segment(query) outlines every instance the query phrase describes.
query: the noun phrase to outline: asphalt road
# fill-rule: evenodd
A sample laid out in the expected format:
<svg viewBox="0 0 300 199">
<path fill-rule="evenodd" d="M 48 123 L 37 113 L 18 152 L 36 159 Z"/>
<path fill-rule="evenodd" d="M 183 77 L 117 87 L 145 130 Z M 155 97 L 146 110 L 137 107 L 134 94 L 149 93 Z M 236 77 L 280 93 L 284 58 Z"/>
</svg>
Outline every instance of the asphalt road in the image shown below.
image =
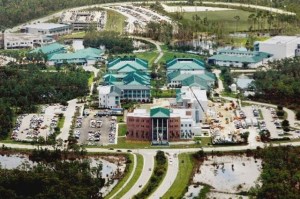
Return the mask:
<svg viewBox="0 0 300 199">
<path fill-rule="evenodd" d="M 144 150 L 142 151 L 136 150 L 133 152 L 142 154 L 144 161 L 142 172 L 139 178 L 135 184 L 133 186 L 122 198 L 123 199 L 129 199 L 133 198 L 133 196 L 140 192 L 147 183 L 149 180 L 154 169 L 154 157 L 156 153 L 157 150 Z"/>
</svg>

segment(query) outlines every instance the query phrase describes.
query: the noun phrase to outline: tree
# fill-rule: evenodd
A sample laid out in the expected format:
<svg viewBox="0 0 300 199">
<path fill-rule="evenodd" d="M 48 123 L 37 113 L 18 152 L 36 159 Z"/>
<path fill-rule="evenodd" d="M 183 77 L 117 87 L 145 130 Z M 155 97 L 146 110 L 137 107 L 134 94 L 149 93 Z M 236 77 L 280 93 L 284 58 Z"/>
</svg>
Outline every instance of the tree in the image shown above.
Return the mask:
<svg viewBox="0 0 300 199">
<path fill-rule="evenodd" d="M 297 111 L 296 115 L 296 119 L 299 120 L 300 120 L 300 111 Z"/>
<path fill-rule="evenodd" d="M 289 131 L 289 127 L 290 125 L 288 120 L 283 120 L 281 125 L 282 125 L 283 130 L 285 131 Z"/>
<path fill-rule="evenodd" d="M 240 19 L 240 16 L 236 15 L 237 16 L 234 16 L 235 21 L 236 19 L 236 25 L 235 32 L 237 32 L 238 28 L 238 23 Z"/>
</svg>

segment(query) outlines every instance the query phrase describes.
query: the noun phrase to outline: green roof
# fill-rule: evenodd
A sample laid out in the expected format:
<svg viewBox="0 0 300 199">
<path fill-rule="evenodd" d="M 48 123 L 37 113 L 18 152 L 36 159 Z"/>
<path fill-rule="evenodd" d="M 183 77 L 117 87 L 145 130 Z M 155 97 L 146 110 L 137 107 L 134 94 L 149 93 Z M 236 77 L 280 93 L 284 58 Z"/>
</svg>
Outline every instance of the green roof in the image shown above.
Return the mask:
<svg viewBox="0 0 300 199">
<path fill-rule="evenodd" d="M 204 90 L 208 90 L 209 87 L 207 81 L 204 80 L 200 77 L 196 75 L 190 75 L 192 76 L 185 78 L 187 79 L 182 80 L 181 85 L 183 86 L 187 86 L 192 87 L 190 86 L 195 86 L 199 87 Z"/>
<path fill-rule="evenodd" d="M 262 61 L 267 58 L 271 57 L 272 55 L 268 53 L 255 51 L 247 51 L 229 50 L 221 50 L 217 52 L 219 54 L 214 55 L 209 58 L 209 60 L 224 61 L 232 62 L 251 63 L 257 63 Z"/>
<path fill-rule="evenodd" d="M 139 71 L 143 71 L 148 69 L 148 62 L 144 60 L 138 58 L 132 59 L 124 59 L 118 58 L 112 61 L 111 61 L 107 64 L 109 72 L 110 71 L 114 71 L 126 73 L 127 72 Z"/>
<path fill-rule="evenodd" d="M 205 63 L 202 61 L 197 59 L 191 58 L 178 58 L 171 60 L 166 63 L 167 70 L 204 70 L 205 68 Z"/>
<path fill-rule="evenodd" d="M 103 53 L 103 51 L 98 49 L 90 48 L 85 49 L 79 50 L 73 53 L 61 53 L 52 55 L 49 59 L 49 61 L 54 61 L 59 63 L 63 63 L 65 61 L 69 62 L 67 63 L 78 62 L 85 62 L 88 60 L 98 60 L 101 56 Z"/>
<path fill-rule="evenodd" d="M 44 45 L 31 51 L 32 53 L 36 53 L 40 51 L 45 54 L 48 55 L 48 54 L 52 54 L 58 52 L 58 53 L 63 52 L 65 52 L 65 46 L 58 43 L 51 43 L 53 44 Z"/>
<path fill-rule="evenodd" d="M 106 83 L 106 84 L 123 85 L 150 85 L 150 79 L 151 79 L 149 75 L 145 73 L 141 72 L 130 72 L 126 74 L 114 74 L 110 73 L 106 74 L 103 78 Z"/>
<path fill-rule="evenodd" d="M 165 108 L 159 107 L 157 108 L 151 108 L 150 111 L 150 117 L 155 118 L 169 118 L 170 116 L 170 110 Z"/>
</svg>

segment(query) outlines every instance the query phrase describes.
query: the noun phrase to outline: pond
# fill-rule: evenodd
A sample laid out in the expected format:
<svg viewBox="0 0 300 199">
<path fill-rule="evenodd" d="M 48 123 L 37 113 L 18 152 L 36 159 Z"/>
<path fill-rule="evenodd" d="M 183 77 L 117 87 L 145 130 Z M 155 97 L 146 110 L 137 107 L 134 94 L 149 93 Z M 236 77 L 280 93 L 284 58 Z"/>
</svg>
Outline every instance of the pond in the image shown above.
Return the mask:
<svg viewBox="0 0 300 199">
<path fill-rule="evenodd" d="M 190 185 L 189 190 L 190 193 L 185 196 L 189 196 L 192 192 L 193 197 L 185 197 L 188 198 L 192 198 L 198 195 L 200 190 L 190 191 L 194 189 L 190 187 L 194 186 L 195 190 L 195 184 L 206 184 L 212 187 L 210 195 L 213 195 L 220 192 L 224 192 L 230 195 L 234 194 L 234 195 L 242 191 L 249 191 L 250 188 L 255 186 L 259 182 L 258 180 L 261 173 L 261 165 L 262 161 L 259 159 L 254 159 L 253 157 L 239 156 L 223 156 L 219 157 L 215 156 L 209 158 L 203 162 L 199 169 L 199 172 L 194 175 L 192 185 Z M 221 198 L 226 198 L 225 196 Z"/>
<path fill-rule="evenodd" d="M 255 80 L 249 76 L 243 74 L 241 75 L 236 78 L 235 79 L 237 86 L 238 87 L 242 89 L 247 89 L 250 84 Z"/>
</svg>

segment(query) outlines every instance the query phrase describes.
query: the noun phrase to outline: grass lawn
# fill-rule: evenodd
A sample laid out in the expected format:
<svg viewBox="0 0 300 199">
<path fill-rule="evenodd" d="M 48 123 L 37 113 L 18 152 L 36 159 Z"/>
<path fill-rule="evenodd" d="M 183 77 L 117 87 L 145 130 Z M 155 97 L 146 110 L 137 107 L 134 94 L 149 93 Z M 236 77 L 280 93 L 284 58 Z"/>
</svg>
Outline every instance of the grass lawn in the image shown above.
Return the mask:
<svg viewBox="0 0 300 199">
<path fill-rule="evenodd" d="M 89 76 L 88 83 L 89 87 L 92 85 L 94 77 L 94 73 L 91 73 L 90 78 Z"/>
<path fill-rule="evenodd" d="M 117 116 L 117 121 L 118 123 L 125 122 L 124 120 L 124 116 Z"/>
<path fill-rule="evenodd" d="M 228 31 L 235 31 L 236 29 L 236 21 L 234 17 L 239 15 L 240 19 L 237 24 L 237 31 L 247 31 L 249 27 L 251 24 L 248 20 L 248 18 L 251 13 L 251 12 L 239 10 L 228 10 L 226 11 L 217 11 L 197 12 L 193 12 L 183 13 L 183 18 L 191 20 L 193 20 L 193 16 L 198 15 L 201 19 L 202 21 L 206 16 L 209 22 L 218 22 L 221 24 L 223 24 L 224 28 Z"/>
<path fill-rule="evenodd" d="M 122 33 L 124 29 L 125 25 L 125 21 L 127 18 L 123 15 L 117 12 L 111 10 L 107 10 L 107 21 L 105 26 L 105 30 L 110 31 L 114 31 Z"/>
<path fill-rule="evenodd" d="M 102 149 L 103 148 L 111 148 L 130 149 L 138 149 L 149 148 L 156 149 L 175 148 L 194 148 L 207 147 L 212 146 L 210 137 L 201 137 L 201 144 L 183 144 L 164 146 L 151 146 L 151 142 L 149 141 L 136 141 L 126 140 L 126 138 L 124 137 L 119 137 L 118 140 L 118 144 L 114 145 L 105 146 L 101 146 Z M 100 146 L 85 146 L 88 148 L 99 148 Z"/>
<path fill-rule="evenodd" d="M 137 166 L 134 172 L 134 174 L 131 179 L 128 183 L 123 189 L 122 187 L 122 191 L 119 192 L 114 198 L 114 199 L 118 199 L 125 195 L 130 189 L 137 181 L 141 174 L 143 168 L 144 160 L 141 154 L 136 154 L 137 158 Z M 119 186 L 121 188 L 124 184 L 128 178 L 126 180 L 124 180 L 122 179 L 123 184 Z M 128 172 L 129 175 L 128 176 L 129 178 L 130 173 L 133 171 Z M 110 193 L 109 195 L 114 195 Z M 121 182 L 117 185 L 118 186 Z M 104 197 L 107 198 L 109 197 Z"/>
<path fill-rule="evenodd" d="M 125 136 L 127 131 L 127 125 L 125 124 L 118 124 L 118 136 Z"/>
<path fill-rule="evenodd" d="M 193 54 L 185 53 L 181 52 L 169 51 L 165 51 L 163 56 L 162 57 L 159 61 L 161 63 L 166 63 L 166 61 L 176 58 L 195 58 L 203 60 L 203 56 L 201 56 Z"/>
<path fill-rule="evenodd" d="M 66 35 L 65 35 L 61 38 L 66 39 L 81 39 L 85 36 L 86 32 L 82 31 L 78 32 L 74 32 L 70 34 Z"/>
<path fill-rule="evenodd" d="M 60 118 L 59 119 L 57 124 L 57 128 L 58 126 L 61 130 L 62 129 L 65 121 L 65 116 L 64 116 Z"/>
<path fill-rule="evenodd" d="M 179 154 L 178 159 L 179 157 L 179 169 L 178 173 L 174 182 L 170 188 L 165 194 L 162 198 L 164 199 L 168 199 L 172 197 L 175 198 L 182 198 L 182 197 L 186 191 L 186 188 L 189 184 L 189 180 L 192 174 L 194 164 L 192 154 L 188 153 L 181 153 L 183 154 Z"/>
</svg>

